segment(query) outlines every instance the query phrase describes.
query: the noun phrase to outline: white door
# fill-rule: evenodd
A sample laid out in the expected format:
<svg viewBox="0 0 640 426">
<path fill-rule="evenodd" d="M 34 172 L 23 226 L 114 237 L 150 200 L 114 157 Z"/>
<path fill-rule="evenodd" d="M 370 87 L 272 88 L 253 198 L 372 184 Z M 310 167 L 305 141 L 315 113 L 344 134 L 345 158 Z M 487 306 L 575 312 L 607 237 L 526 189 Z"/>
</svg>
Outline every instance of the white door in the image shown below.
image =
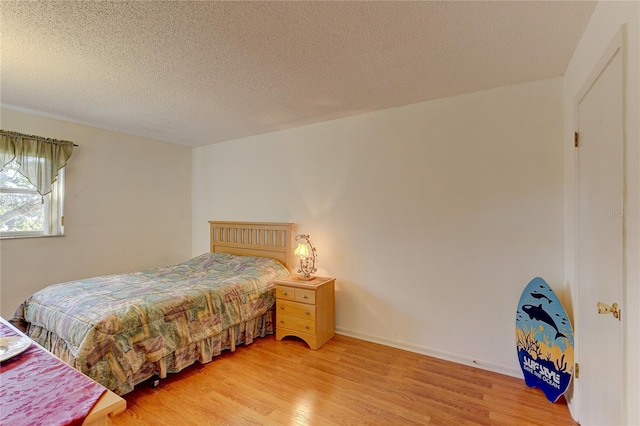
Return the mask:
<svg viewBox="0 0 640 426">
<path fill-rule="evenodd" d="M 623 299 L 623 264 L 624 186 L 622 54 L 614 41 L 587 83 L 577 104 L 579 141 L 578 156 L 578 320 L 576 324 L 577 358 L 580 367 L 579 376 L 576 383 L 579 397 L 579 422 L 583 425 L 620 425 L 623 421 L 623 354 L 622 327 L 625 313 Z M 612 314 L 598 313 L 598 301 L 609 305 L 618 304 L 621 311 L 620 321 Z"/>
</svg>

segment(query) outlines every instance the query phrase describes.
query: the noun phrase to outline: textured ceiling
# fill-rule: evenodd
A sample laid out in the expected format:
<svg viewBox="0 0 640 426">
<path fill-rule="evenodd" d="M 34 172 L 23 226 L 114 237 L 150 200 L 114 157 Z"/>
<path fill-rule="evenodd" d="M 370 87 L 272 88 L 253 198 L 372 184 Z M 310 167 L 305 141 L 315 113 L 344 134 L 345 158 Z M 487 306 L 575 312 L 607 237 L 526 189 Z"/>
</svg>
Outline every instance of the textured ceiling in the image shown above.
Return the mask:
<svg viewBox="0 0 640 426">
<path fill-rule="evenodd" d="M 490 2 L 268 2 L 102 1 L 30 2 L 0 2 L 1 31 L 0 98 L 3 106 L 30 110 L 98 127 L 190 146 L 198 146 L 398 106 L 534 80 L 562 76 L 594 8 L 595 2 L 494 1 Z"/>
</svg>

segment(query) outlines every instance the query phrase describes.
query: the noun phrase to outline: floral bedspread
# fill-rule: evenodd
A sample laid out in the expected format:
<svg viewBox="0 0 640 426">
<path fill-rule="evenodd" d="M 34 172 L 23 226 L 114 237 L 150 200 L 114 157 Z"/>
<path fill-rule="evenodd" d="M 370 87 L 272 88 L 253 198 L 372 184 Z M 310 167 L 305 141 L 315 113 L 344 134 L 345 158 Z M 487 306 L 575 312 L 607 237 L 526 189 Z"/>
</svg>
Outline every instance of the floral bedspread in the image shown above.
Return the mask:
<svg viewBox="0 0 640 426">
<path fill-rule="evenodd" d="M 210 362 L 211 351 L 206 348 L 213 338 L 229 328 L 258 318 L 273 307 L 275 300 L 273 280 L 289 275 L 285 267 L 274 259 L 207 253 L 174 266 L 80 280 L 49 286 L 35 293 L 17 309 L 11 322 L 29 335 L 37 342 L 93 379 L 119 394 L 129 392 L 138 381 L 138 372 L 163 359 L 169 361 L 169 372 L 174 372 L 193 362 L 193 358 L 209 357 L 200 362 Z M 183 362 L 176 358 L 189 358 Z"/>
</svg>

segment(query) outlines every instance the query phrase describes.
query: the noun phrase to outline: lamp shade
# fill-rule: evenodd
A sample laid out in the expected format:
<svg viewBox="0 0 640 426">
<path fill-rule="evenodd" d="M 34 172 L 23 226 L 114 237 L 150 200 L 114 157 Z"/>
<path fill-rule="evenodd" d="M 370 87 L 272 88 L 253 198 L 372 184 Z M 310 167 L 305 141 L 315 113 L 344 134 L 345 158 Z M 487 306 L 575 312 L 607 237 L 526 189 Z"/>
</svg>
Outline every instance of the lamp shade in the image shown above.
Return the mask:
<svg viewBox="0 0 640 426">
<path fill-rule="evenodd" d="M 295 255 L 299 257 L 305 257 L 309 256 L 309 249 L 307 244 L 300 242 L 294 252 Z"/>
</svg>

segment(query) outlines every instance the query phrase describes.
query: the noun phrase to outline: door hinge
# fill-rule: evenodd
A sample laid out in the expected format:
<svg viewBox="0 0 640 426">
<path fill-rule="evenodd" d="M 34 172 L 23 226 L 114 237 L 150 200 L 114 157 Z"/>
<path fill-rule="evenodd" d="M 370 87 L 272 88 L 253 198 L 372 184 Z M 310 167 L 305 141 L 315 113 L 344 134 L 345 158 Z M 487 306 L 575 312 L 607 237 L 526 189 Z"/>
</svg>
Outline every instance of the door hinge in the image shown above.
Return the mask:
<svg viewBox="0 0 640 426">
<path fill-rule="evenodd" d="M 579 147 L 579 134 L 576 130 L 576 132 L 574 132 L 574 147 Z"/>
<path fill-rule="evenodd" d="M 575 363 L 574 370 L 574 376 L 577 380 L 579 377 L 579 373 L 580 369 L 579 367 L 579 363 Z"/>
<path fill-rule="evenodd" d="M 61 226 L 65 227 L 64 226 L 64 216 L 61 216 Z"/>
</svg>

